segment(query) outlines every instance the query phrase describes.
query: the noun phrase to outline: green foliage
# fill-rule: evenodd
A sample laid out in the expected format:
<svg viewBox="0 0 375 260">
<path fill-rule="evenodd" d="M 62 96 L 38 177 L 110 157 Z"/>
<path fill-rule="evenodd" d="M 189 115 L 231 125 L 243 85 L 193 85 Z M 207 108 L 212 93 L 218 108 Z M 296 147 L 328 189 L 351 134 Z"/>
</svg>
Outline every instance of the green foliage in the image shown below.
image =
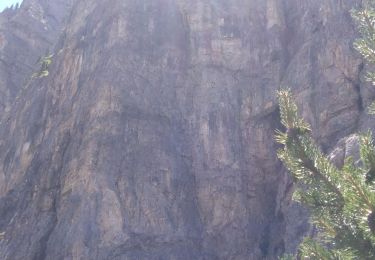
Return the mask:
<svg viewBox="0 0 375 260">
<path fill-rule="evenodd" d="M 306 205 L 311 211 L 312 221 L 319 231 L 316 240 L 305 239 L 300 249 L 300 254 L 303 259 L 375 259 L 375 149 L 371 134 L 367 133 L 360 136 L 360 147 L 361 165 L 355 164 L 351 158 L 347 159 L 341 169 L 333 165 L 326 155 L 322 153 L 312 138 L 309 125 L 297 115 L 297 106 L 289 90 L 281 90 L 278 94 L 282 122 L 286 131 L 277 131 L 276 140 L 284 147 L 278 151 L 278 155 L 292 175 L 297 184 L 297 190 L 294 195 L 294 199 Z"/>
<path fill-rule="evenodd" d="M 40 78 L 47 77 L 49 74 L 49 66 L 50 66 L 52 62 L 53 54 L 49 54 L 45 56 L 40 58 L 38 62 L 39 65 L 40 63 L 40 68 L 38 72 L 34 73 L 32 76 L 32 78 Z"/>
<path fill-rule="evenodd" d="M 304 259 L 375 259 L 375 146 L 370 132 L 361 135 L 359 140 L 360 150 L 360 162 L 354 162 L 352 158 L 347 158 L 342 168 L 338 168 L 332 164 L 326 155 L 322 153 L 311 136 L 309 125 L 297 115 L 297 106 L 289 90 L 281 90 L 278 94 L 280 108 L 281 120 L 286 130 L 277 132 L 276 139 L 284 147 L 278 151 L 278 155 L 292 175 L 297 186 L 297 190 L 294 195 L 294 199 L 299 201 L 308 207 L 311 211 L 311 219 L 318 231 L 317 237 L 305 239 L 299 250 L 299 258 Z M 355 42 L 354 47 L 364 58 L 367 63 L 375 65 L 375 0 L 363 0 L 363 10 L 352 11 L 352 15 L 357 24 L 361 37 Z M 371 72 L 367 74 L 367 80 L 375 84 L 375 73 Z M 369 113 L 375 114 L 375 102 L 369 106 Z"/>
<path fill-rule="evenodd" d="M 321 244 L 314 240 L 310 238 L 306 238 L 303 243 L 300 249 L 305 258 L 312 259 L 310 260 L 317 259 L 315 260 L 330 259 L 338 260 L 351 259 L 356 259 L 356 255 L 352 252 L 349 250 L 339 250 L 331 249 L 329 250 L 322 246 Z"/>
<path fill-rule="evenodd" d="M 355 49 L 361 54 L 368 63 L 375 64 L 375 8 L 375 0 L 369 0 L 363 2 L 364 8 L 361 10 L 356 10 L 352 12 L 352 16 L 356 22 L 361 36 L 354 44 Z M 375 73 L 369 72 L 367 75 L 367 80 L 371 82 L 375 86 Z M 369 114 L 375 114 L 375 102 L 370 105 L 369 110 Z"/>
<path fill-rule="evenodd" d="M 294 256 L 290 254 L 286 254 L 288 255 L 285 255 L 279 258 L 279 260 L 294 260 Z"/>
</svg>

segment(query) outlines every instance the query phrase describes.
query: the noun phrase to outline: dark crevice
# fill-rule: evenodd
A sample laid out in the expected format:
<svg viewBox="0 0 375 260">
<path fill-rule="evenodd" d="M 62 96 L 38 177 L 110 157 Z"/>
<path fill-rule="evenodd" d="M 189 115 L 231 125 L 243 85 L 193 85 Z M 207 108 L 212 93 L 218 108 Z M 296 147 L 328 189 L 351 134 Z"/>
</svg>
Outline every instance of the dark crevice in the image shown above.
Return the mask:
<svg viewBox="0 0 375 260">
<path fill-rule="evenodd" d="M 269 226 L 266 226 L 262 233 L 261 240 L 259 246 L 259 250 L 260 248 L 263 257 L 269 256 L 268 255 L 270 244 L 270 230 Z"/>
<path fill-rule="evenodd" d="M 359 111 L 362 112 L 365 110 L 364 105 L 363 99 L 361 93 L 360 84 L 354 84 L 354 87 L 358 95 L 357 106 Z"/>
<path fill-rule="evenodd" d="M 40 247 L 32 260 L 45 260 L 47 257 L 47 248 L 49 239 L 52 233 L 57 225 L 58 221 L 57 212 L 57 200 L 60 196 L 61 188 L 61 178 L 66 159 L 66 154 L 68 149 L 71 142 L 71 135 L 69 130 L 63 134 L 60 140 L 61 140 L 56 152 L 61 156 L 57 156 L 57 162 L 51 162 L 52 165 L 57 164 L 57 167 L 52 170 L 51 177 L 54 181 L 52 181 L 53 188 L 52 193 L 53 199 L 53 203 L 51 209 L 51 218 L 50 223 L 46 232 L 39 241 Z M 48 189 L 44 192 L 49 192 Z"/>
<path fill-rule="evenodd" d="M 53 214 L 51 222 L 52 222 L 49 226 L 48 230 L 40 240 L 39 242 L 40 244 L 40 250 L 38 250 L 33 258 L 33 260 L 44 260 L 46 259 L 47 245 L 49 239 L 51 235 L 57 224 L 57 216 L 56 203 L 56 199 L 54 199 L 53 206 Z"/>
<path fill-rule="evenodd" d="M 364 68 L 364 64 L 363 62 L 359 64 L 358 69 L 358 76 L 354 80 L 344 75 L 345 79 L 349 81 L 353 86 L 358 96 L 357 105 L 359 111 L 362 112 L 365 110 L 363 99 L 361 91 L 361 81 L 360 76 L 363 72 Z"/>
</svg>

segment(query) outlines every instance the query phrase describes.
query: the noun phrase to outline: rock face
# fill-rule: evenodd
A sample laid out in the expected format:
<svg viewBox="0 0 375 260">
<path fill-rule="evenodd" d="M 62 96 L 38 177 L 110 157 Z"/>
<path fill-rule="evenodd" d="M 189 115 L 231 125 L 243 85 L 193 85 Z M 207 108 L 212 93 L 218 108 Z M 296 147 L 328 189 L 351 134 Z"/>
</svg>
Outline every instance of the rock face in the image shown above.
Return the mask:
<svg viewBox="0 0 375 260">
<path fill-rule="evenodd" d="M 52 52 L 55 45 L 62 32 L 62 26 L 73 3 L 73 0 L 56 0 L 52 1 L 44 0 L 24 0 L 21 9 L 6 9 L 0 16 L 0 113 L 2 114 L 6 111 L 10 110 L 13 102 L 21 89 L 30 82 L 30 74 L 36 70 L 38 59 L 51 51 Z"/>
<path fill-rule="evenodd" d="M 374 126 L 375 121 L 366 115 L 364 109 L 375 96 L 375 91 L 360 79 L 364 64 L 351 46 L 356 33 L 348 10 L 361 5 L 359 0 L 117 0 L 96 1 L 92 0 L 25 0 L 20 9 L 3 12 L 0 16 L 0 89 L 1 93 L 0 153 L 0 259 L 275 259 L 284 252 L 293 252 L 299 240 L 307 229 L 300 207 L 290 204 L 291 184 L 275 155 L 277 147 L 273 139 L 274 130 L 280 126 L 275 91 L 281 86 L 289 86 L 295 92 L 303 115 L 311 124 L 324 150 L 331 151 L 338 140 L 359 130 Z M 54 54 L 48 77 L 31 79 L 31 74 L 39 69 L 35 62 L 48 51 Z"/>
</svg>

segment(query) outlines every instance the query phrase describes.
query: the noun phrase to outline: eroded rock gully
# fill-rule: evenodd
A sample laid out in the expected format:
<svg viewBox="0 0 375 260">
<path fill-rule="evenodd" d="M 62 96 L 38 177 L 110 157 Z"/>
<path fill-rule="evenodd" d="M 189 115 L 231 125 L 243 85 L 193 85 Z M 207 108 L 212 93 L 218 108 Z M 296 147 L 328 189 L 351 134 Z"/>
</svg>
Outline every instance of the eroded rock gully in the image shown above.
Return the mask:
<svg viewBox="0 0 375 260">
<path fill-rule="evenodd" d="M 96 0 L 25 0 L 19 9 L 0 13 L 0 113 L 0 259 L 275 259 L 284 252 L 293 252 L 300 238 L 308 229 L 301 207 L 290 203 L 290 183 L 275 153 L 274 129 L 279 127 L 275 91 L 281 86 L 289 86 L 295 92 L 303 115 L 311 124 L 324 150 L 331 151 L 338 140 L 356 131 L 374 126 L 374 121 L 363 110 L 375 96 L 374 90 L 360 79 L 364 64 L 351 46 L 356 33 L 348 10 L 360 6 L 361 1 L 341 0 Z M 32 73 L 38 70 L 37 59 L 49 52 L 54 54 L 48 77 L 31 79 Z"/>
</svg>

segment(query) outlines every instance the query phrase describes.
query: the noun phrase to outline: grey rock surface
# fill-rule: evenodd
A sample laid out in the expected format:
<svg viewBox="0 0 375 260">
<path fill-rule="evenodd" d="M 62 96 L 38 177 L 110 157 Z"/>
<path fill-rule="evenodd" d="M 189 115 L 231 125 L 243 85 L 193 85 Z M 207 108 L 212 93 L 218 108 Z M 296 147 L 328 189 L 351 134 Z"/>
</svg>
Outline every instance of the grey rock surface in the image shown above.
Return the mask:
<svg viewBox="0 0 375 260">
<path fill-rule="evenodd" d="M 372 127 L 375 121 L 366 115 L 364 107 L 375 97 L 375 91 L 361 79 L 365 65 L 352 47 L 356 32 L 348 11 L 360 5 L 361 1 L 321 0 L 113 0 L 48 1 L 26 0 L 21 8 L 0 14 L 0 56 L 9 55 L 0 66 L 0 90 L 7 94 L 1 95 L 0 148 L 0 234 L 0 259 L 275 259 L 284 252 L 294 252 L 301 237 L 308 229 L 303 209 L 289 202 L 293 188 L 276 155 L 277 146 L 273 138 L 275 129 L 280 127 L 275 92 L 281 86 L 290 86 L 296 95 L 302 114 L 312 125 L 315 135 L 325 151 L 332 151 L 337 141 L 357 131 Z M 31 79 L 32 72 L 38 70 L 33 63 L 49 49 L 54 55 L 48 77 Z M 18 71 L 10 68 L 9 61 L 22 68 Z"/>
<path fill-rule="evenodd" d="M 44 0 L 24 0 L 21 8 L 16 9 L 9 8 L 3 11 L 0 16 L 0 113 L 2 114 L 11 109 L 14 100 L 23 87 L 30 83 L 31 74 L 35 71 L 38 66 L 38 60 L 52 51 L 63 30 L 63 25 L 72 6 L 74 0 L 56 0 L 52 1 Z"/>
</svg>

